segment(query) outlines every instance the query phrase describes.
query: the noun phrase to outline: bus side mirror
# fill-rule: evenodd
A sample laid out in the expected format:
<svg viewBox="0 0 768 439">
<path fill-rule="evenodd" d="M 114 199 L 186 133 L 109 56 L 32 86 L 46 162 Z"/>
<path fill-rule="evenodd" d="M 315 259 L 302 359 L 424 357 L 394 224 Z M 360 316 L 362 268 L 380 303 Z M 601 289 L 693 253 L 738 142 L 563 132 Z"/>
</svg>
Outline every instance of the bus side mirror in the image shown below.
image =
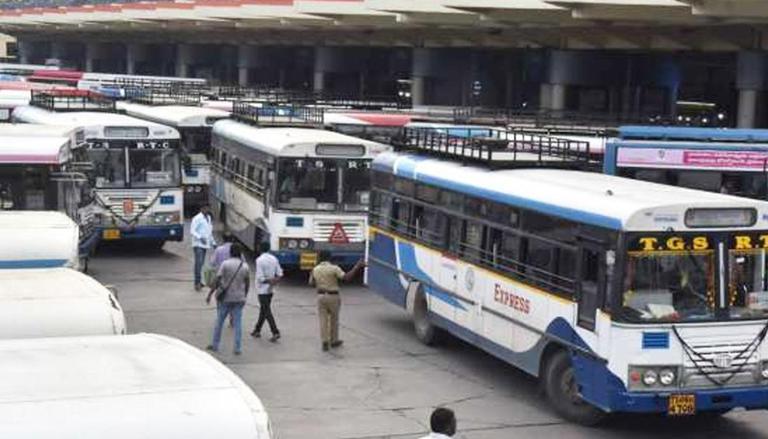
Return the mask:
<svg viewBox="0 0 768 439">
<path fill-rule="evenodd" d="M 190 157 L 185 155 L 182 159 L 182 165 L 185 172 L 189 172 L 192 168 L 192 162 Z"/>
</svg>

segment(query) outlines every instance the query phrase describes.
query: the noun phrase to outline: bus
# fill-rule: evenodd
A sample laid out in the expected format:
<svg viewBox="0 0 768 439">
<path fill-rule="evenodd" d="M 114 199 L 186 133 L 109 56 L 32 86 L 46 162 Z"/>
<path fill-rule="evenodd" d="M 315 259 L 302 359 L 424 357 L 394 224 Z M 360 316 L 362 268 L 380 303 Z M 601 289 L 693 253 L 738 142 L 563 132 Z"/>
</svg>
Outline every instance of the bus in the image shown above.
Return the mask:
<svg viewBox="0 0 768 439">
<path fill-rule="evenodd" d="M 282 265 L 292 268 L 309 269 L 316 264 L 319 250 L 329 250 L 340 265 L 350 266 L 363 256 L 370 181 L 370 166 L 372 158 L 388 148 L 384 145 L 325 130 L 301 128 L 260 128 L 234 120 L 221 120 L 214 124 L 212 142 L 213 149 L 211 191 L 213 212 L 242 243 L 255 250 L 260 242 L 268 240 Z"/>
<path fill-rule="evenodd" d="M 269 439 L 274 437 L 268 414 L 261 400 L 246 383 L 227 367 L 208 354 L 175 338 L 153 334 L 135 334 L 122 336 L 91 336 L 6 340 L 0 341 L 0 373 L 7 377 L 0 385 L 3 397 L 0 403 L 0 437 L 19 439 L 102 439 L 166 439 L 176 437 L 188 439 L 208 439 L 221 436 L 223 431 L 228 439 Z"/>
<path fill-rule="evenodd" d="M 185 210 L 193 211 L 200 206 L 208 203 L 208 198 L 210 179 L 210 166 L 209 159 L 211 147 L 211 133 L 213 125 L 216 121 L 228 118 L 230 113 L 215 109 L 189 105 L 148 105 L 124 102 L 117 104 L 119 108 L 131 116 L 172 127 L 179 131 L 181 138 L 182 165 L 182 185 L 184 189 Z"/>
<path fill-rule="evenodd" d="M 92 335 L 121 335 L 126 333 L 125 315 L 115 296 L 109 289 L 87 275 L 68 268 L 58 268 L 24 269 L 12 269 L 0 270 L 0 339 L 62 337 Z"/>
<path fill-rule="evenodd" d="M 60 211 L 70 217 L 79 227 L 79 246 L 80 266 L 83 270 L 87 270 L 88 259 L 99 241 L 99 235 L 94 223 L 94 213 L 96 205 L 86 173 L 89 168 L 85 154 L 83 130 L 69 128 L 28 124 L 13 125 L 9 124 L 0 124 L 0 210 L 45 210 Z"/>
<path fill-rule="evenodd" d="M 381 153 L 373 162 L 367 281 L 372 290 L 410 313 L 418 339 L 430 345 L 446 332 L 480 348 L 539 379 L 548 400 L 558 414 L 571 421 L 591 425 L 616 412 L 655 413 L 680 416 L 702 413 L 721 414 L 735 408 L 768 409 L 768 350 L 764 342 L 768 326 L 768 203 L 742 198 L 622 178 L 568 168 L 556 169 L 531 160 L 502 167 L 487 160 L 473 164 L 417 151 Z"/>
<path fill-rule="evenodd" d="M 763 200 L 768 199 L 768 130 L 640 126 L 627 126 L 619 128 L 618 136 L 607 141 L 603 169 L 606 174 L 666 184 Z"/>
<path fill-rule="evenodd" d="M 179 132 L 170 127 L 120 114 L 108 112 L 92 103 L 84 103 L 84 107 L 93 111 L 54 111 L 36 106 L 17 107 L 11 116 L 18 122 L 84 127 L 88 160 L 93 164 L 92 178 L 98 208 L 94 216 L 103 241 L 138 240 L 159 248 L 166 241 L 181 241 L 183 237 L 183 191 L 181 186 L 180 139 Z M 80 104 L 66 102 L 65 106 L 72 110 L 80 108 Z M 56 96 L 50 107 L 57 105 L 62 97 Z"/>
<path fill-rule="evenodd" d="M 66 267 L 76 269 L 81 268 L 79 254 L 79 230 L 77 224 L 64 213 L 53 211 L 0 211 L 0 240 L 3 244 L 0 248 L 0 269 L 37 268 Z"/>
</svg>

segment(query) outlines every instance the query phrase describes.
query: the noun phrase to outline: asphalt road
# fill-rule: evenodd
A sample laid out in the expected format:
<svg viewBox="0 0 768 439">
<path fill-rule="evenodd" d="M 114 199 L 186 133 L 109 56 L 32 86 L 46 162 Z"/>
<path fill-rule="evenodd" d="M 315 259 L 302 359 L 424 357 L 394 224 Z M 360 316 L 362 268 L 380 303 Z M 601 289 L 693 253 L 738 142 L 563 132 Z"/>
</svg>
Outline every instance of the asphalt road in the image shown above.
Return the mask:
<svg viewBox="0 0 768 439">
<path fill-rule="evenodd" d="M 244 354 L 238 358 L 232 355 L 232 332 L 226 330 L 219 359 L 247 382 L 266 405 L 279 439 L 334 438 L 418 438 L 427 431 L 427 417 L 435 405 L 452 407 L 458 415 L 460 438 L 486 439 L 531 438 L 718 438 L 768 438 L 768 412 L 736 412 L 715 420 L 697 418 L 671 419 L 659 416 L 616 416 L 595 429 L 565 423 L 551 411 L 539 393 L 536 381 L 502 362 L 460 341 L 450 340 L 435 348 L 423 346 L 414 338 L 407 314 L 358 285 L 345 288 L 341 315 L 343 347 L 330 353 L 320 351 L 314 292 L 304 285 L 305 277 L 293 277 L 279 286 L 274 304 L 282 337 L 278 344 L 244 335 Z M 91 262 L 89 273 L 104 283 L 117 286 L 131 333 L 150 332 L 172 335 L 201 348 L 209 343 L 215 310 L 204 303 L 204 295 L 192 290 L 192 252 L 185 244 L 168 243 L 162 252 L 146 252 L 139 248 L 121 247 L 102 249 Z M 259 310 L 254 299 L 245 310 L 246 332 L 251 329 Z"/>
</svg>

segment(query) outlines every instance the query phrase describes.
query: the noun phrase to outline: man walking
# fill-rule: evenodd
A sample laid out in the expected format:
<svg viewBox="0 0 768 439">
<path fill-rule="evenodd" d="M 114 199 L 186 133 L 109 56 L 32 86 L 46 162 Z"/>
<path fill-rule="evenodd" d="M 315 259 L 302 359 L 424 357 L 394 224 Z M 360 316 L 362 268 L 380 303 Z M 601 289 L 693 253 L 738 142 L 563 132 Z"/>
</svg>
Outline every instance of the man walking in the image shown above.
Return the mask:
<svg viewBox="0 0 768 439">
<path fill-rule="evenodd" d="M 310 273 L 309 284 L 316 287 L 318 295 L 318 309 L 322 347 L 323 352 L 333 348 L 340 347 L 344 342 L 338 338 L 338 328 L 341 303 L 339 295 L 339 281 L 347 282 L 354 278 L 361 268 L 365 265 L 363 260 L 358 261 L 350 271 L 346 273 L 337 265 L 332 263 L 330 252 L 324 250 L 319 253 L 319 263 Z"/>
<path fill-rule="evenodd" d="M 431 433 L 428 435 L 423 437 L 422 439 L 450 439 L 455 435 L 457 427 L 457 423 L 455 415 L 453 411 L 447 408 L 439 407 L 432 412 L 430 419 L 430 427 Z"/>
<path fill-rule="evenodd" d="M 242 342 L 242 313 L 248 294 L 250 278 L 250 269 L 242 257 L 242 247 L 238 244 L 232 244 L 230 258 L 223 262 L 218 271 L 215 281 L 206 298 L 206 303 L 209 304 L 212 296 L 216 293 L 217 309 L 217 316 L 214 329 L 212 342 L 206 349 L 218 352 L 223 324 L 228 315 L 232 316 L 234 328 L 234 355 L 240 355 Z"/>
<path fill-rule="evenodd" d="M 213 237 L 213 229 L 209 206 L 205 205 L 200 207 L 200 212 L 191 220 L 190 233 L 193 239 L 192 243 L 194 255 L 194 287 L 196 291 L 200 291 L 203 287 L 202 280 L 202 270 L 205 260 L 207 250 L 213 248 L 215 241 Z"/>
<path fill-rule="evenodd" d="M 259 248 L 260 254 L 255 263 L 255 269 L 256 285 L 260 309 L 259 317 L 254 329 L 250 334 L 254 337 L 259 338 L 261 329 L 265 321 L 268 322 L 272 336 L 270 342 L 276 342 L 280 337 L 280 333 L 278 329 L 271 309 L 271 305 L 273 297 L 274 287 L 283 276 L 283 272 L 278 260 L 275 256 L 270 253 L 270 246 L 269 242 L 262 242 Z"/>
</svg>

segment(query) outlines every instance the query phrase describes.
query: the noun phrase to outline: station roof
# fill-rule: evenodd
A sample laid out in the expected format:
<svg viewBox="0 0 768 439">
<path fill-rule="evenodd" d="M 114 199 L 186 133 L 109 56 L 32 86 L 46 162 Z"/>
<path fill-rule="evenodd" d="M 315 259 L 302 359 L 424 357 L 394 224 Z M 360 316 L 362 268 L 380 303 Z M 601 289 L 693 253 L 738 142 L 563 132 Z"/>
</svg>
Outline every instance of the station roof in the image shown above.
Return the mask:
<svg viewBox="0 0 768 439">
<path fill-rule="evenodd" d="M 52 0 L 23 0 L 12 2 L 26 7 L 0 6 L 0 30 L 9 34 L 40 33 L 102 33 L 105 39 L 116 32 L 134 35 L 147 42 L 278 43 L 353 45 L 367 44 L 372 45 L 551 47 L 586 48 L 734 50 L 754 46 L 754 36 L 746 24 L 762 24 L 768 21 L 768 2 L 760 0 L 711 0 L 703 1 L 681 0 L 276 0 L 209 0 L 118 2 L 109 4 L 62 6 Z M 365 39 L 350 36 L 350 32 L 364 32 Z M 274 29 L 287 31 L 275 34 Z M 657 32 L 646 32 L 651 27 Z"/>
</svg>

